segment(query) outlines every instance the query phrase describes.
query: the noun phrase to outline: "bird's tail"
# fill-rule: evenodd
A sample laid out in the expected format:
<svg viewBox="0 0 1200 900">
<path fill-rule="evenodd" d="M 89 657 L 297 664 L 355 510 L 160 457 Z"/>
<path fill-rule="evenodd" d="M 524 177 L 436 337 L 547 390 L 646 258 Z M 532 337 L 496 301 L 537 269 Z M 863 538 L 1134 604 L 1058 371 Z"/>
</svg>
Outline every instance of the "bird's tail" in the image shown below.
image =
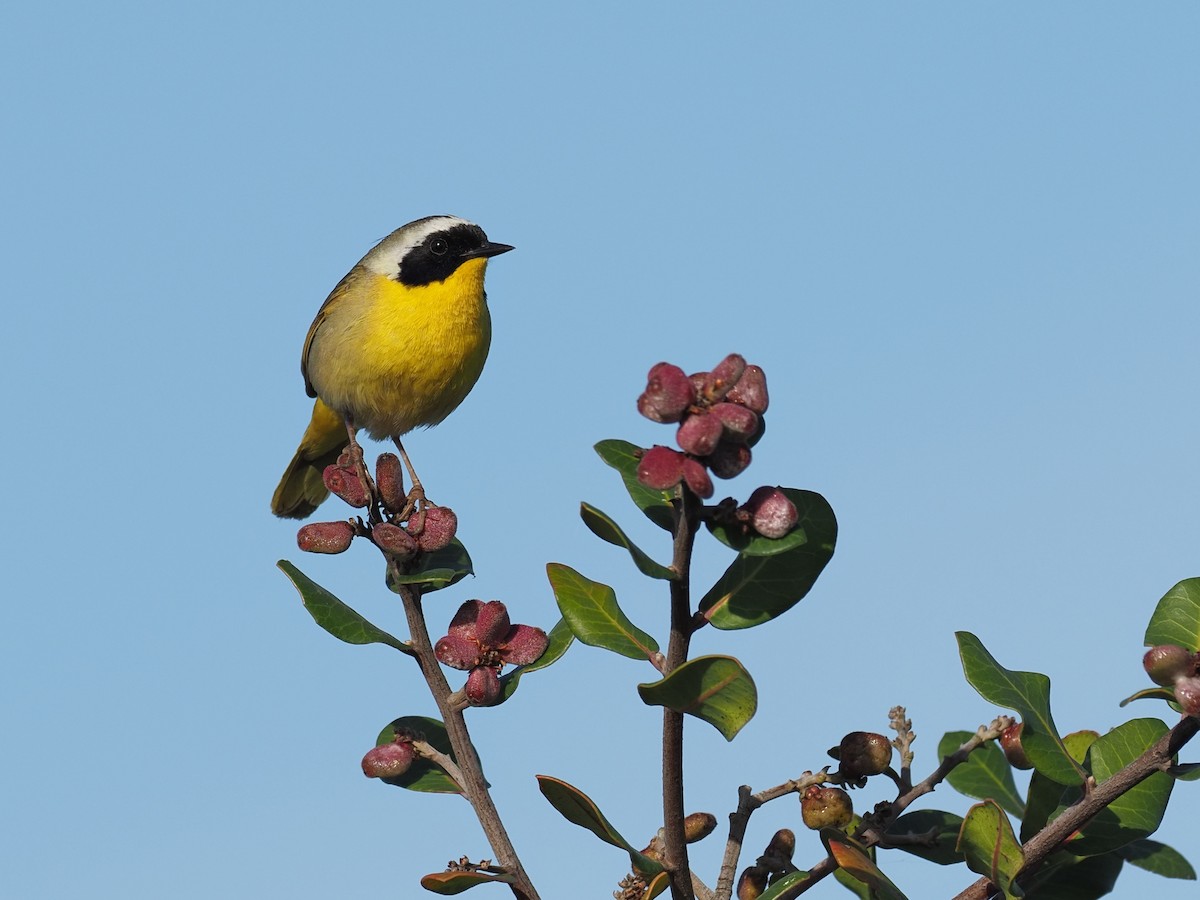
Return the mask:
<svg viewBox="0 0 1200 900">
<path fill-rule="evenodd" d="M 285 518 L 302 519 L 311 515 L 329 493 L 324 484 L 323 472 L 326 467 L 333 464 L 349 443 L 347 431 L 341 417 L 317 398 L 314 405 L 312 417 L 295 454 L 285 471 L 271 501 L 272 512 L 277 516 Z"/>
</svg>

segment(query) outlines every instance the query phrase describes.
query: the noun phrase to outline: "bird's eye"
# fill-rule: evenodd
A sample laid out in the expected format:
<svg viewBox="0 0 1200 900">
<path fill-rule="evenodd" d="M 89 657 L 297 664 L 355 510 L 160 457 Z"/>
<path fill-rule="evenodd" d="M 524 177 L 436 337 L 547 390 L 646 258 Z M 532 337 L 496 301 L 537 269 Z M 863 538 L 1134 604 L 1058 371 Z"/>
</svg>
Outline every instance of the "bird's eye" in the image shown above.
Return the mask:
<svg viewBox="0 0 1200 900">
<path fill-rule="evenodd" d="M 449 249 L 449 244 L 447 240 L 439 237 L 432 240 L 429 246 L 432 253 L 436 255 L 444 255 Z"/>
</svg>

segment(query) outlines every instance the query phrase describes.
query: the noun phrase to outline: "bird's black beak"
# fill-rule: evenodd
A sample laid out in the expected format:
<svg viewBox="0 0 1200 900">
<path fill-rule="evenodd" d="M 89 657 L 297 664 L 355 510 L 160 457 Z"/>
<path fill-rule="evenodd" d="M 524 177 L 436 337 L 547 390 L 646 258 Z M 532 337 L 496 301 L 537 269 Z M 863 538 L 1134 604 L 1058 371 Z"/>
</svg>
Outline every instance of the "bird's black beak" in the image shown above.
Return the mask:
<svg viewBox="0 0 1200 900">
<path fill-rule="evenodd" d="M 463 261 L 476 258 L 490 258 L 504 253 L 514 249 L 511 245 L 487 241 L 479 247 L 473 249 L 463 253 L 462 257 Z"/>
</svg>

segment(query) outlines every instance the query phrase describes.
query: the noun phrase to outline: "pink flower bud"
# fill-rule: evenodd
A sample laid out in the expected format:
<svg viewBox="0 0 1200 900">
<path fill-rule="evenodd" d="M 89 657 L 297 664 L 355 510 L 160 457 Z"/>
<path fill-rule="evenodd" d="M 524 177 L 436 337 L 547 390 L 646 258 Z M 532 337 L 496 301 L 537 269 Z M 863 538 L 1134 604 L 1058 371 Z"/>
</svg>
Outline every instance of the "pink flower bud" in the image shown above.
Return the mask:
<svg viewBox="0 0 1200 900">
<path fill-rule="evenodd" d="M 456 514 L 448 507 L 429 506 L 412 517 L 408 524 L 409 532 L 415 535 L 420 550 L 424 552 L 434 552 L 442 549 L 449 545 L 455 536 L 457 527 Z"/>
<path fill-rule="evenodd" d="M 410 767 L 415 758 L 415 753 L 412 743 L 408 741 L 399 741 L 381 745 L 371 749 L 362 759 L 362 770 L 367 777 L 374 778 L 396 777 L 405 773 Z"/>
<path fill-rule="evenodd" d="M 521 666 L 531 664 L 541 657 L 548 645 L 548 636 L 541 628 L 521 624 L 512 628 L 500 648 L 502 658 L 508 664 Z"/>
<path fill-rule="evenodd" d="M 403 471 L 399 458 L 393 453 L 383 453 L 378 458 L 376 468 L 376 485 L 381 499 L 385 508 L 392 512 L 400 512 L 407 503 L 407 496 L 404 489 L 403 476 Z"/>
<path fill-rule="evenodd" d="M 713 483 L 704 465 L 690 457 L 684 457 L 683 466 L 683 478 L 691 491 L 698 497 L 702 499 L 708 499 L 713 495 L 714 491 Z"/>
<path fill-rule="evenodd" d="M 690 380 L 679 367 L 661 361 L 650 370 L 646 389 L 638 400 L 638 409 L 641 414 L 655 422 L 670 423 L 679 421 L 688 407 L 695 402 L 695 391 Z"/>
<path fill-rule="evenodd" d="M 1161 686 L 1169 686 L 1181 677 L 1195 674 L 1196 664 L 1196 656 L 1183 647 L 1174 645 L 1159 645 L 1151 648 L 1144 655 L 1143 664 L 1147 673 L 1154 682 Z"/>
<path fill-rule="evenodd" d="M 723 433 L 723 426 L 721 420 L 705 411 L 687 416 L 680 425 L 676 434 L 676 442 L 686 452 L 696 456 L 706 456 L 713 452 Z"/>
<path fill-rule="evenodd" d="M 482 647 L 493 648 L 501 644 L 508 634 L 511 627 L 510 618 L 504 603 L 497 600 L 483 602 L 477 609 L 477 614 L 475 622 L 475 638 Z"/>
<path fill-rule="evenodd" d="M 742 508 L 750 515 L 752 527 L 762 536 L 774 539 L 781 538 L 791 531 L 798 519 L 798 513 L 794 504 L 778 487 L 763 486 L 756 489 Z"/>
<path fill-rule="evenodd" d="M 434 648 L 435 657 L 443 664 L 459 670 L 468 670 L 477 665 L 480 657 L 481 649 L 477 642 L 460 634 L 451 633 L 439 639 Z"/>
<path fill-rule="evenodd" d="M 496 704 L 500 698 L 501 690 L 497 669 L 491 666 L 484 665 L 473 668 L 469 673 L 464 690 L 468 703 L 473 706 L 491 706 Z"/>
<path fill-rule="evenodd" d="M 746 367 L 736 385 L 730 390 L 725 399 L 730 402 L 738 404 L 760 415 L 766 411 L 769 401 L 766 383 L 765 374 L 761 368 L 755 365 L 751 365 Z"/>
<path fill-rule="evenodd" d="M 314 523 L 303 526 L 298 531 L 297 542 L 301 551 L 330 554 L 341 553 L 349 547 L 354 535 L 354 529 L 347 521 L 337 521 L 333 522 Z"/>
<path fill-rule="evenodd" d="M 724 429 L 724 437 L 729 440 L 737 442 L 744 442 L 754 435 L 758 428 L 759 422 L 757 414 L 743 406 L 729 402 L 723 402 L 715 405 L 711 408 L 711 415 L 720 421 Z"/>
<path fill-rule="evenodd" d="M 368 497 L 357 471 L 352 468 L 345 468 L 334 465 L 326 467 L 323 472 L 323 480 L 327 489 L 352 507 L 363 508 L 368 505 Z"/>
<path fill-rule="evenodd" d="M 1186 676 L 1174 681 L 1174 693 L 1176 699 L 1185 715 L 1192 716 L 1200 715 L 1200 677 L 1192 676 Z"/>
<path fill-rule="evenodd" d="M 740 380 L 746 367 L 745 359 L 739 354 L 729 354 L 710 372 L 705 382 L 703 394 L 710 402 L 718 402 L 724 399 L 729 392 Z"/>
<path fill-rule="evenodd" d="M 662 446 L 655 446 L 645 451 L 640 459 L 637 471 L 638 482 L 653 490 L 669 490 L 675 487 L 683 477 L 682 465 L 685 457 L 673 449 Z"/>
<path fill-rule="evenodd" d="M 752 458 L 751 450 L 745 443 L 736 443 L 722 440 L 706 461 L 712 472 L 717 478 L 730 479 L 738 475 L 748 467 Z"/>
<path fill-rule="evenodd" d="M 418 549 L 417 542 L 402 528 L 387 521 L 373 526 L 371 532 L 373 542 L 383 551 L 398 557 L 405 558 L 415 555 Z"/>
<path fill-rule="evenodd" d="M 1022 735 L 1024 726 L 1022 722 L 1016 722 L 1001 733 L 999 737 L 999 743 L 1010 765 L 1014 768 L 1021 770 L 1028 770 L 1034 768 L 1023 748 Z"/>
</svg>

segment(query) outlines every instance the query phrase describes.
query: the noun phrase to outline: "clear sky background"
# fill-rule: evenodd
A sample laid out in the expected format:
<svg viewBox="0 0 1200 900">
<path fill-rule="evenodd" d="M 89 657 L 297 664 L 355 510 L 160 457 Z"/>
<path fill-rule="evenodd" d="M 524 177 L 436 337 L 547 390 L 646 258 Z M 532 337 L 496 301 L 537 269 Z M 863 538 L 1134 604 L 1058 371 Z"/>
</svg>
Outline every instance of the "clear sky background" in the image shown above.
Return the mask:
<svg viewBox="0 0 1200 900">
<path fill-rule="evenodd" d="M 292 525 L 271 518 L 267 501 L 309 415 L 297 363 L 307 326 L 329 289 L 378 237 L 420 215 L 458 213 L 518 249 L 489 267 L 494 349 L 480 384 L 449 422 L 408 442 L 433 499 L 455 508 L 478 575 L 429 601 L 430 619 L 444 623 L 465 598 L 504 599 L 516 620 L 549 626 L 558 618 L 543 564 L 559 560 L 613 586 L 635 622 L 663 636 L 666 594 L 578 521 L 580 499 L 603 507 L 660 559 L 668 549 L 590 448 L 603 437 L 666 443 L 670 433 L 634 412 L 647 368 L 664 358 L 696 371 L 737 350 L 768 371 L 771 429 L 744 477 L 718 487 L 741 498 L 764 482 L 818 490 L 833 504 L 842 528 L 836 556 L 808 599 L 770 627 L 697 636 L 695 651 L 737 654 L 758 680 L 760 713 L 731 745 L 701 722 L 688 722 L 688 808 L 727 816 L 742 782 L 761 790 L 828 762 L 823 752 L 850 729 L 886 730 L 888 707 L 906 704 L 918 734 L 916 772 L 932 770 L 943 731 L 974 728 L 999 713 L 963 682 L 952 632 L 972 630 L 1006 666 L 1048 673 L 1060 727 L 1106 730 L 1133 716 L 1172 716 L 1160 703 L 1118 709 L 1118 700 L 1142 687 L 1142 632 L 1155 603 L 1177 580 L 1200 574 L 1197 294 L 1200 287 L 1200 13 L 1193 4 L 452 4 L 112 4 L 16 4 L 0 25 L 4 311 L 0 372 L 8 391 L 2 555 L 0 877 L 10 898 L 418 897 L 417 878 L 462 855 L 491 856 L 463 802 L 399 791 L 362 778 L 358 760 L 391 717 L 434 711 L 411 665 L 389 649 L 340 644 L 313 625 L 274 562 L 287 557 L 387 629 L 403 625 L 373 552 L 300 559 Z M 499 803 L 543 897 L 608 897 L 628 860 L 557 817 L 535 789 L 534 773 L 554 774 L 587 790 L 632 842 L 645 842 L 659 823 L 658 715 L 635 696 L 651 668 L 578 644 L 555 668 L 526 680 L 511 704 L 469 716 Z M 951 896 L 974 877 L 888 854 L 883 866 L 912 898 Z M 1195 785 L 1183 785 L 1158 836 L 1200 864 Z M 1125 869 L 1116 896 L 1195 897 L 1196 886 Z M 784 824 L 801 829 L 794 796 L 764 807 L 751 822 L 750 855 Z M 729 554 L 706 538 L 697 565 L 701 588 L 722 572 Z M 692 851 L 711 884 L 722 844 L 716 836 Z M 963 811 L 969 802 L 944 788 L 925 804 Z M 816 836 L 801 833 L 798 865 L 821 856 Z M 850 896 L 831 881 L 817 896 Z"/>
</svg>

